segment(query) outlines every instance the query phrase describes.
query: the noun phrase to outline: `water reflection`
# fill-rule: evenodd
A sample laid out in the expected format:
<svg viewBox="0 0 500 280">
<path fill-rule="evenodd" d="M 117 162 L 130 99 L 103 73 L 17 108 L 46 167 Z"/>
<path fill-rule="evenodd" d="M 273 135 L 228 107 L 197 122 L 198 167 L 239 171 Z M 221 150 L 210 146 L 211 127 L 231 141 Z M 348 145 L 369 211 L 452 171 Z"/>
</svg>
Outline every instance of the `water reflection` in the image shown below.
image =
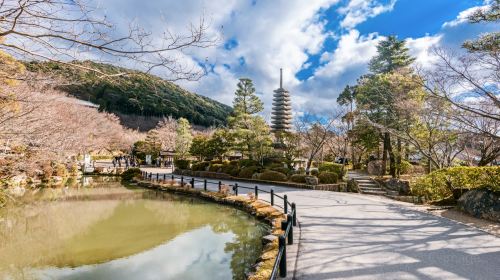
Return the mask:
<svg viewBox="0 0 500 280">
<path fill-rule="evenodd" d="M 261 251 L 260 237 L 268 229 L 241 211 L 195 199 L 139 189 L 126 188 L 117 182 L 94 182 L 88 187 L 43 191 L 26 197 L 31 203 L 15 207 L 10 207 L 0 210 L 0 275 L 5 279 L 232 279 L 242 279 Z"/>
</svg>

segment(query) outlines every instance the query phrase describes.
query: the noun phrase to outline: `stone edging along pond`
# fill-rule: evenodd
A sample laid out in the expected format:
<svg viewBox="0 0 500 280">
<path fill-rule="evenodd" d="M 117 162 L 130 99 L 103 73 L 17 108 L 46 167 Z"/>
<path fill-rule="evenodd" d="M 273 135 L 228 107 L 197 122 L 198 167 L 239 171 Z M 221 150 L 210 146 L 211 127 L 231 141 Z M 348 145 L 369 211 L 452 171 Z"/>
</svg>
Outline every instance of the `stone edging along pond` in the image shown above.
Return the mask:
<svg viewBox="0 0 500 280">
<path fill-rule="evenodd" d="M 163 183 L 139 180 L 133 180 L 138 186 L 158 190 L 188 195 L 221 204 L 232 206 L 244 211 L 271 226 L 271 230 L 270 234 L 262 238 L 263 249 L 261 254 L 254 265 L 255 271 L 246 277 L 250 280 L 260 280 L 269 279 L 271 274 L 278 251 L 278 236 L 284 233 L 281 229 L 281 221 L 286 220 L 286 216 L 280 211 L 269 204 L 249 197 L 229 195 L 224 193 L 205 191 L 191 188 L 188 183 L 182 188 L 178 182 L 170 181 Z"/>
</svg>

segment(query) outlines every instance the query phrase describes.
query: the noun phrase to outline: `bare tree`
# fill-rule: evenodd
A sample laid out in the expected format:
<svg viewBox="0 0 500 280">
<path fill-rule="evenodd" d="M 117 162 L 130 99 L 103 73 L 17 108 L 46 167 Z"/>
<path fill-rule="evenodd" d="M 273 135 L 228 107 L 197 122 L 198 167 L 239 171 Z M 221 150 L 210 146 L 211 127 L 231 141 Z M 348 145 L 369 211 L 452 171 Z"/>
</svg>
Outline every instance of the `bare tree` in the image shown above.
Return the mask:
<svg viewBox="0 0 500 280">
<path fill-rule="evenodd" d="M 500 94 L 499 90 L 500 86 L 500 58 L 497 53 L 489 55 L 484 53 L 468 53 L 460 56 L 455 53 L 437 48 L 433 50 L 433 54 L 438 58 L 438 62 L 430 70 L 423 72 L 421 71 L 425 81 L 423 85 L 432 96 L 440 98 L 452 104 L 454 108 L 481 117 L 489 118 L 496 121 L 500 121 Z"/>
<path fill-rule="evenodd" d="M 182 52 L 190 48 L 204 48 L 212 46 L 217 42 L 217 38 L 211 38 L 208 34 L 208 26 L 203 15 L 197 24 L 190 24 L 186 34 L 174 34 L 167 29 L 160 35 L 145 30 L 136 24 L 130 23 L 126 34 L 120 34 L 112 23 L 108 22 L 100 10 L 92 5 L 90 0 L 74 0 L 70 1 L 48 0 L 8 0 L 0 2 L 0 49 L 14 55 L 28 59 L 60 62 L 95 72 L 105 77 L 130 74 L 131 73 L 107 73 L 88 65 L 73 62 L 89 56 L 99 59 L 127 60 L 138 64 L 146 73 L 158 68 L 167 74 L 169 80 L 177 80 L 181 79 L 198 80 L 204 73 L 198 66 L 184 63 L 179 57 Z"/>
<path fill-rule="evenodd" d="M 305 114 L 305 116 L 297 120 L 295 124 L 296 130 L 299 134 L 307 150 L 308 156 L 307 155 L 306 173 L 309 174 L 312 162 L 317 155 L 323 148 L 326 143 L 335 136 L 334 127 L 336 123 L 341 122 L 341 119 L 344 114 L 343 112 L 334 112 L 329 118 L 319 119 L 309 114 Z"/>
</svg>

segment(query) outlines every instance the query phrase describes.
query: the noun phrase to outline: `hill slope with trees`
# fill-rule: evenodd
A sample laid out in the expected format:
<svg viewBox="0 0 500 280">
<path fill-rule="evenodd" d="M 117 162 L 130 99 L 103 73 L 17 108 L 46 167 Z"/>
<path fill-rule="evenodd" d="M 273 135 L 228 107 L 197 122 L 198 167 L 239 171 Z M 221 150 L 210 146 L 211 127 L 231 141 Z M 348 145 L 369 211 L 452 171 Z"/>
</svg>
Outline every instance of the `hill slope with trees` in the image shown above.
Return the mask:
<svg viewBox="0 0 500 280">
<path fill-rule="evenodd" d="M 125 119 L 129 120 L 135 116 L 156 119 L 166 116 L 171 116 L 177 119 L 183 117 L 195 125 L 206 126 L 216 126 L 225 124 L 228 116 L 233 111 L 230 107 L 206 97 L 195 94 L 185 90 L 171 82 L 162 79 L 156 76 L 107 64 L 84 61 L 79 63 L 83 68 L 71 67 L 60 63 L 48 62 L 30 62 L 25 64 L 28 70 L 45 74 L 66 80 L 68 83 L 58 86 L 58 89 L 80 99 L 92 102 L 98 105 L 100 110 L 115 113 L 121 116 L 126 115 Z M 102 70 L 102 72 L 108 73 L 104 78 L 94 71 L 86 71 L 85 67 Z"/>
</svg>

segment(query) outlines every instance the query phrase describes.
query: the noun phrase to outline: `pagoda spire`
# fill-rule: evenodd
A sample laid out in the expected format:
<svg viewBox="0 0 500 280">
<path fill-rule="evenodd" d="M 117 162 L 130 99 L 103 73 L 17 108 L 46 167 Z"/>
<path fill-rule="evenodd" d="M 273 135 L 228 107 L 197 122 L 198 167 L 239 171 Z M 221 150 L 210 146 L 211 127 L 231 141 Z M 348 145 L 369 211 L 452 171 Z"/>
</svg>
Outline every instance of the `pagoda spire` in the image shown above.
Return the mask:
<svg viewBox="0 0 500 280">
<path fill-rule="evenodd" d="M 283 88 L 283 72 L 281 67 L 280 69 L 280 85 L 278 89 L 274 90 L 273 100 L 271 128 L 273 132 L 287 131 L 291 129 L 292 116 L 291 111 L 291 105 L 289 92 Z"/>
</svg>

